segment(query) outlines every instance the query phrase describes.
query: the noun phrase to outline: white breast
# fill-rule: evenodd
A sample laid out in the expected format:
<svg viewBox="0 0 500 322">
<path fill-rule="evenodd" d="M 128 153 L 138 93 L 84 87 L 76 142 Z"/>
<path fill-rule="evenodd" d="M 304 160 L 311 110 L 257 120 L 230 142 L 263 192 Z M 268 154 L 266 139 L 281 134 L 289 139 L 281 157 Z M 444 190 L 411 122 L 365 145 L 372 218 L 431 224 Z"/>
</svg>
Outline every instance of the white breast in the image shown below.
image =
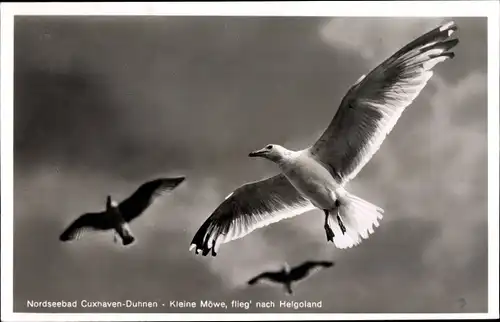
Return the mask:
<svg viewBox="0 0 500 322">
<path fill-rule="evenodd" d="M 337 193 L 336 192 L 340 187 L 326 168 L 315 160 L 311 158 L 306 154 L 300 153 L 282 163 L 280 167 L 283 173 L 297 190 L 306 197 L 317 207 L 321 209 L 331 209 L 334 207 Z"/>
</svg>

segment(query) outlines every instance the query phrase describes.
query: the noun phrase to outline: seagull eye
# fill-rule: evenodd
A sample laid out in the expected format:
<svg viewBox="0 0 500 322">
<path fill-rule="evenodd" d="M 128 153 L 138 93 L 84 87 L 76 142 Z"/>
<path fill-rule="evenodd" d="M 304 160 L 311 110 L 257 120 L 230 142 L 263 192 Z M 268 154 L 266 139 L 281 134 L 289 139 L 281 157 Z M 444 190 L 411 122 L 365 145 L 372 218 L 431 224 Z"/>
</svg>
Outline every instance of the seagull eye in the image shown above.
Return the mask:
<svg viewBox="0 0 500 322">
<path fill-rule="evenodd" d="M 266 149 L 271 150 L 272 149 L 272 145 L 268 145 L 266 148 Z"/>
</svg>

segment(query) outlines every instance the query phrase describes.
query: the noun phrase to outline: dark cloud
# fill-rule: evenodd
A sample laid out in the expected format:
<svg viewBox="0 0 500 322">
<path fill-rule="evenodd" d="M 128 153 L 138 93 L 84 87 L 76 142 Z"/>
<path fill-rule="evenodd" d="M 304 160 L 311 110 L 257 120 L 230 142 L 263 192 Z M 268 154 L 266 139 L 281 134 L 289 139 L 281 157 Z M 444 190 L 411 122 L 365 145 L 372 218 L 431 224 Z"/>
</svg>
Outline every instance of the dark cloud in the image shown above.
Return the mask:
<svg viewBox="0 0 500 322">
<path fill-rule="evenodd" d="M 297 285 L 294 300 L 323 301 L 322 312 L 459 312 L 459 298 L 466 298 L 465 312 L 487 311 L 487 270 L 486 19 L 457 19 L 460 41 L 455 59 L 437 66 L 433 79 L 402 117 L 375 157 L 348 187 L 350 191 L 384 208 L 386 216 L 375 234 L 358 247 L 343 252 L 326 243 L 321 213 L 316 211 L 257 230 L 246 237 L 222 246 L 217 258 L 198 257 L 188 252 L 189 244 L 198 227 L 228 193 L 241 184 L 276 173 L 274 165 L 247 157 L 248 152 L 272 142 L 298 149 L 310 145 L 327 126 L 348 87 L 387 55 L 446 19 L 354 19 L 215 17 L 16 17 L 15 25 L 14 187 L 14 310 L 27 312 L 26 300 L 158 300 L 167 304 L 170 300 L 290 300 L 279 286 L 245 287 L 246 281 L 260 271 L 278 269 L 285 260 L 292 266 L 309 259 L 334 259 L 337 265 Z M 66 224 L 81 213 L 101 209 L 109 192 L 117 201 L 128 196 L 140 183 L 157 176 L 185 174 L 188 180 L 171 194 L 159 200 L 131 226 L 139 242 L 127 250 L 112 243 L 112 234 L 99 234 L 72 244 L 62 244 L 56 239 Z M 156 312 L 173 311 L 161 306 Z M 295 311 L 275 308 L 272 312 Z"/>
</svg>

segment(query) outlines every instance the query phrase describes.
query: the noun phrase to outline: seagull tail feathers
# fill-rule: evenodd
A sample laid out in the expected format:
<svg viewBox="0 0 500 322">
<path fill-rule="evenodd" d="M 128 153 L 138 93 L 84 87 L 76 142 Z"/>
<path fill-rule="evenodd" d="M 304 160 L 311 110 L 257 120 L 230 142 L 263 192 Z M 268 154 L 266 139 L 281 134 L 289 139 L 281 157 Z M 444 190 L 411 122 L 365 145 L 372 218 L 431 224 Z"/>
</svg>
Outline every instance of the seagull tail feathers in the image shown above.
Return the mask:
<svg viewBox="0 0 500 322">
<path fill-rule="evenodd" d="M 370 235 L 374 233 L 374 227 L 379 227 L 379 222 L 383 217 L 383 209 L 367 201 L 352 194 L 347 193 L 347 195 L 340 201 L 339 212 L 340 217 L 346 229 L 345 235 L 343 234 L 337 220 L 337 216 L 331 215 L 329 220 L 334 222 L 330 225 L 335 235 L 333 241 L 336 247 L 341 249 L 350 248 L 361 243 L 363 239 L 367 239 Z"/>
<path fill-rule="evenodd" d="M 129 245 L 133 243 L 134 243 L 135 239 L 130 228 L 128 224 L 124 223 L 117 227 L 116 231 L 121 238 L 122 240 L 122 244 L 125 246 Z"/>
</svg>

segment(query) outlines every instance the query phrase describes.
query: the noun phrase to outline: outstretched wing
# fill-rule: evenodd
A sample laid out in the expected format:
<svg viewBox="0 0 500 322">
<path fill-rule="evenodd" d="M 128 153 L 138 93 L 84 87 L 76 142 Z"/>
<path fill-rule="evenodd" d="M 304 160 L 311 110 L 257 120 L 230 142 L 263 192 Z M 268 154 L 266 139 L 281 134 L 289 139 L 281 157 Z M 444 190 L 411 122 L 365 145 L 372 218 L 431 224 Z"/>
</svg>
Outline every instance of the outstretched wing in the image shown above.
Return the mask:
<svg viewBox="0 0 500 322">
<path fill-rule="evenodd" d="M 143 184 L 128 198 L 119 204 L 118 208 L 125 221 L 129 222 L 137 217 L 152 204 L 156 197 L 161 196 L 163 193 L 171 191 L 176 188 L 179 184 L 185 180 L 184 176 L 175 178 L 163 178 L 154 180 Z"/>
<path fill-rule="evenodd" d="M 290 275 L 291 279 L 295 281 L 300 280 L 304 278 L 309 275 L 314 268 L 320 267 L 324 267 L 324 268 L 333 266 L 334 264 L 333 262 L 325 261 L 307 261 L 302 264 L 296 267 L 291 270 Z"/>
<path fill-rule="evenodd" d="M 86 232 L 91 231 L 102 230 L 106 230 L 110 229 L 114 227 L 111 217 L 107 216 L 103 211 L 98 213 L 87 213 L 82 215 L 69 225 L 64 232 L 60 235 L 59 239 L 62 241 L 68 241 L 78 239 Z"/>
<path fill-rule="evenodd" d="M 216 256 L 220 244 L 228 242 L 242 237 L 257 229 L 284 219 L 292 217 L 315 208 L 310 201 L 304 197 L 295 189 L 284 175 L 280 174 L 267 179 L 243 185 L 237 189 L 225 199 L 199 229 L 192 240 L 190 250 L 196 247 L 196 254 L 201 250 L 205 257 L 212 249 L 212 255 Z"/>
<path fill-rule="evenodd" d="M 458 28 L 454 23 L 450 22 L 432 30 L 408 44 L 382 63 L 350 88 L 329 126 L 320 138 L 309 150 L 310 154 L 319 161 L 328 166 L 331 173 L 339 182 L 344 183 L 354 178 L 380 147 L 386 136 L 393 128 L 403 111 L 419 94 L 433 74 L 432 68 L 437 64 L 455 56 L 449 50 L 458 44 L 458 39 L 450 39 L 451 34 Z"/>
<path fill-rule="evenodd" d="M 263 279 L 266 279 L 270 281 L 277 282 L 282 282 L 286 279 L 285 278 L 284 274 L 279 272 L 264 272 L 249 280 L 248 283 L 249 285 L 253 285 L 257 283 L 259 281 Z"/>
</svg>

